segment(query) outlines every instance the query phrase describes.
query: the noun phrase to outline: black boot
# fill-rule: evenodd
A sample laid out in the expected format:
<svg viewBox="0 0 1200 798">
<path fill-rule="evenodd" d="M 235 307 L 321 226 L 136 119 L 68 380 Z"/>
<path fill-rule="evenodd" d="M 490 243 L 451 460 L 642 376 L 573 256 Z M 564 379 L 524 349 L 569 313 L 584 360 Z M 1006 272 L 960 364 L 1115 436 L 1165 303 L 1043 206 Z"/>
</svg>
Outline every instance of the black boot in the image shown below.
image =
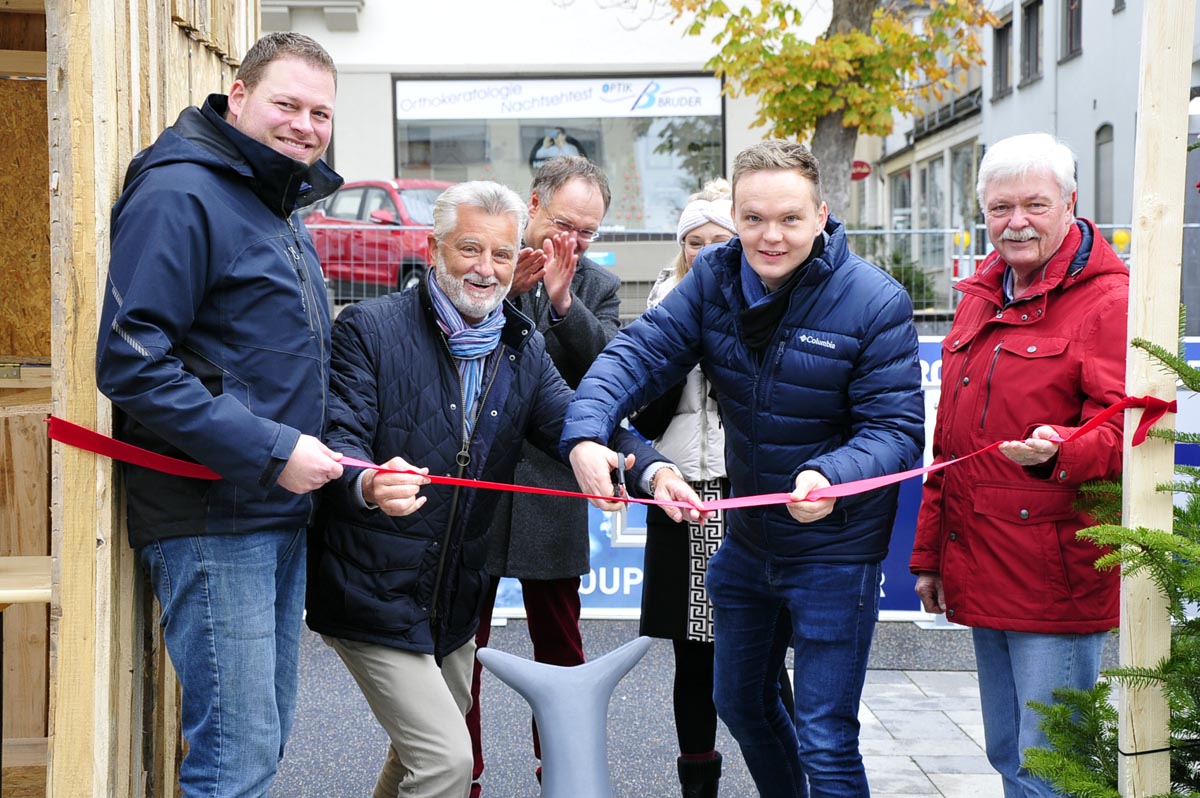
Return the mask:
<svg viewBox="0 0 1200 798">
<path fill-rule="evenodd" d="M 722 757 L 718 752 L 714 751 L 711 758 L 702 760 L 694 760 L 681 757 L 677 760 L 683 798 L 716 798 L 721 771 Z"/>
</svg>

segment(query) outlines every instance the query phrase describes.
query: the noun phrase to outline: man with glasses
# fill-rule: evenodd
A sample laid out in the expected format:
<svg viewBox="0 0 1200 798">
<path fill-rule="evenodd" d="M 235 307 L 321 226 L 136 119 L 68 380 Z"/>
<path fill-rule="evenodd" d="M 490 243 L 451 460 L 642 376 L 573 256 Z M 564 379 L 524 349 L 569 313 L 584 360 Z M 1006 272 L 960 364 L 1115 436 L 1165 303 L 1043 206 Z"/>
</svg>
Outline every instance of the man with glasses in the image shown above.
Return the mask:
<svg viewBox="0 0 1200 798">
<path fill-rule="evenodd" d="M 529 205 L 529 217 L 510 292 L 510 301 L 534 322 L 545 338 L 547 353 L 572 390 L 577 386 L 592 362 L 619 330 L 619 280 L 584 255 L 599 236 L 598 230 L 612 198 L 604 171 L 582 156 L 564 156 L 547 160 L 534 175 Z M 495 512 L 487 569 L 492 579 L 477 634 L 477 647 L 487 646 L 491 617 L 499 577 L 519 577 L 536 661 L 569 667 L 585 662 L 580 631 L 580 576 L 589 571 L 588 505 L 577 500 L 526 494 L 505 494 Z M 570 467 L 528 446 L 514 476 L 518 483 L 571 490 L 578 488 Z M 468 719 L 474 750 L 473 798 L 480 795 L 479 777 L 483 770 L 479 704 L 480 666 L 476 661 L 472 689 L 473 704 Z M 555 251 L 556 236 L 567 232 L 573 251 L 565 257 Z M 534 754 L 541 758 L 536 725 L 533 731 Z"/>
<path fill-rule="evenodd" d="M 1004 457 L 984 456 L 927 477 L 910 566 L 925 610 L 973 628 L 987 756 L 1002 778 L 1005 798 L 1057 795 L 1048 783 L 1029 774 L 1021 764 L 1024 749 L 1049 746 L 1030 701 L 1053 704 L 1055 688 L 1090 689 L 1097 679 L 1104 639 L 1119 622 L 1119 577 L 1116 570 L 1097 572 L 1093 566 L 1101 550 L 1075 533 L 1093 522 L 1075 506 L 1080 485 L 1090 479 L 1118 479 L 1122 464 L 1122 419 L 1120 415 L 1075 441 L 1059 443 L 1100 411 L 1123 398 L 1129 271 L 1092 222 L 1076 218 L 1075 158 L 1066 146 L 1045 133 L 1003 139 L 990 148 L 979 166 L 978 191 L 994 250 L 974 275 L 957 284 L 963 295 L 943 347 L 943 385 L 932 449 L 938 460 L 964 455 L 1001 439 Z"/>
</svg>

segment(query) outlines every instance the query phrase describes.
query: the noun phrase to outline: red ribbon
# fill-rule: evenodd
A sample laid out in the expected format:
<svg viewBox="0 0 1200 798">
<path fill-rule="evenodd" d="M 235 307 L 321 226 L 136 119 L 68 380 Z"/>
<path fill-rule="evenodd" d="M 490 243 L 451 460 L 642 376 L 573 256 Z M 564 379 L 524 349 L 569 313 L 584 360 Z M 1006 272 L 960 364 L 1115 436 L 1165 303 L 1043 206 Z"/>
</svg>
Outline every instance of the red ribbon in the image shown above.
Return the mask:
<svg viewBox="0 0 1200 798">
<path fill-rule="evenodd" d="M 214 480 L 221 478 L 217 473 L 200 464 L 166 456 L 112 438 L 55 416 L 49 416 L 48 437 L 61 443 L 120 461 L 187 478 Z M 1127 397 L 1103 410 L 1066 438 L 1055 436 L 1049 440 L 1060 444 L 1075 440 L 1096 428 L 1118 413 L 1128 408 L 1143 408 L 1144 412 L 1132 438 L 1132 446 L 1143 444 L 1150 428 L 1168 412 L 1177 413 L 1177 404 L 1150 396 Z M 805 499 L 814 500 L 855 495 L 936 471 L 997 449 L 1003 442 L 998 441 L 967 455 L 890 475 L 843 483 L 811 491 Z M 596 495 L 578 492 L 428 474 L 424 475 L 431 483 L 543 495 L 571 497 L 692 509 L 692 504 L 684 502 Z M 705 511 L 783 504 L 793 501 L 790 493 L 772 493 L 712 501 L 702 504 Z M 386 473 L 420 474 L 416 471 L 392 469 L 344 456 L 340 462 L 345 466 L 367 468 Z"/>
</svg>

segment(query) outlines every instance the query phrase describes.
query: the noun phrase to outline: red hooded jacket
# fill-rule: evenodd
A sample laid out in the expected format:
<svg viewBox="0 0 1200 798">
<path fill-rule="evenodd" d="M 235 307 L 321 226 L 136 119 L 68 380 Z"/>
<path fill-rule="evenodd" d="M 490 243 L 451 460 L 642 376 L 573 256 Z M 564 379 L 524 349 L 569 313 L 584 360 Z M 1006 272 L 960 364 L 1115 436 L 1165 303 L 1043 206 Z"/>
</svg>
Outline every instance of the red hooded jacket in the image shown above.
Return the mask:
<svg viewBox="0 0 1200 798">
<path fill-rule="evenodd" d="M 942 388 L 932 452 L 938 461 L 967 454 L 998 440 L 1025 439 L 1036 425 L 1049 424 L 1063 437 L 1124 395 L 1129 270 L 1089 220 L 1078 220 L 1044 270 L 1043 278 L 1019 299 L 1005 307 L 1003 288 L 1004 261 L 993 251 L 975 275 L 957 285 L 964 294 L 949 334 L 943 339 Z M 1094 521 L 1074 508 L 1080 484 L 1098 478 L 1117 478 L 1122 466 L 1122 417 L 1118 415 L 1103 426 L 1061 447 L 1055 459 L 1037 468 L 1022 468 L 995 451 L 930 475 L 925 482 L 910 570 L 941 573 L 949 619 L 960 624 L 1012 631 L 1048 633 L 1088 633 L 1109 630 L 1119 624 L 1119 575 L 1115 570 L 1099 573 L 1092 566 L 1103 550 L 1075 535 Z"/>
</svg>

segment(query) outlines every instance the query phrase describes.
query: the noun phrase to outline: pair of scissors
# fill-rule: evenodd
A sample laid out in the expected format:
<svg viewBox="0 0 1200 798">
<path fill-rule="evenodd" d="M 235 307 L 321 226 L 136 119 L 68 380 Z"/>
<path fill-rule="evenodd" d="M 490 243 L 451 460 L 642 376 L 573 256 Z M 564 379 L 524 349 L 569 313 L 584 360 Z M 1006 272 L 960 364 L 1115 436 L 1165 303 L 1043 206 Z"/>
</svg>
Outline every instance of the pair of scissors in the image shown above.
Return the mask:
<svg viewBox="0 0 1200 798">
<path fill-rule="evenodd" d="M 625 474 L 625 468 L 626 456 L 618 451 L 617 456 L 618 465 L 612 472 L 613 490 L 614 496 L 623 497 L 628 496 L 626 489 Z"/>
</svg>

